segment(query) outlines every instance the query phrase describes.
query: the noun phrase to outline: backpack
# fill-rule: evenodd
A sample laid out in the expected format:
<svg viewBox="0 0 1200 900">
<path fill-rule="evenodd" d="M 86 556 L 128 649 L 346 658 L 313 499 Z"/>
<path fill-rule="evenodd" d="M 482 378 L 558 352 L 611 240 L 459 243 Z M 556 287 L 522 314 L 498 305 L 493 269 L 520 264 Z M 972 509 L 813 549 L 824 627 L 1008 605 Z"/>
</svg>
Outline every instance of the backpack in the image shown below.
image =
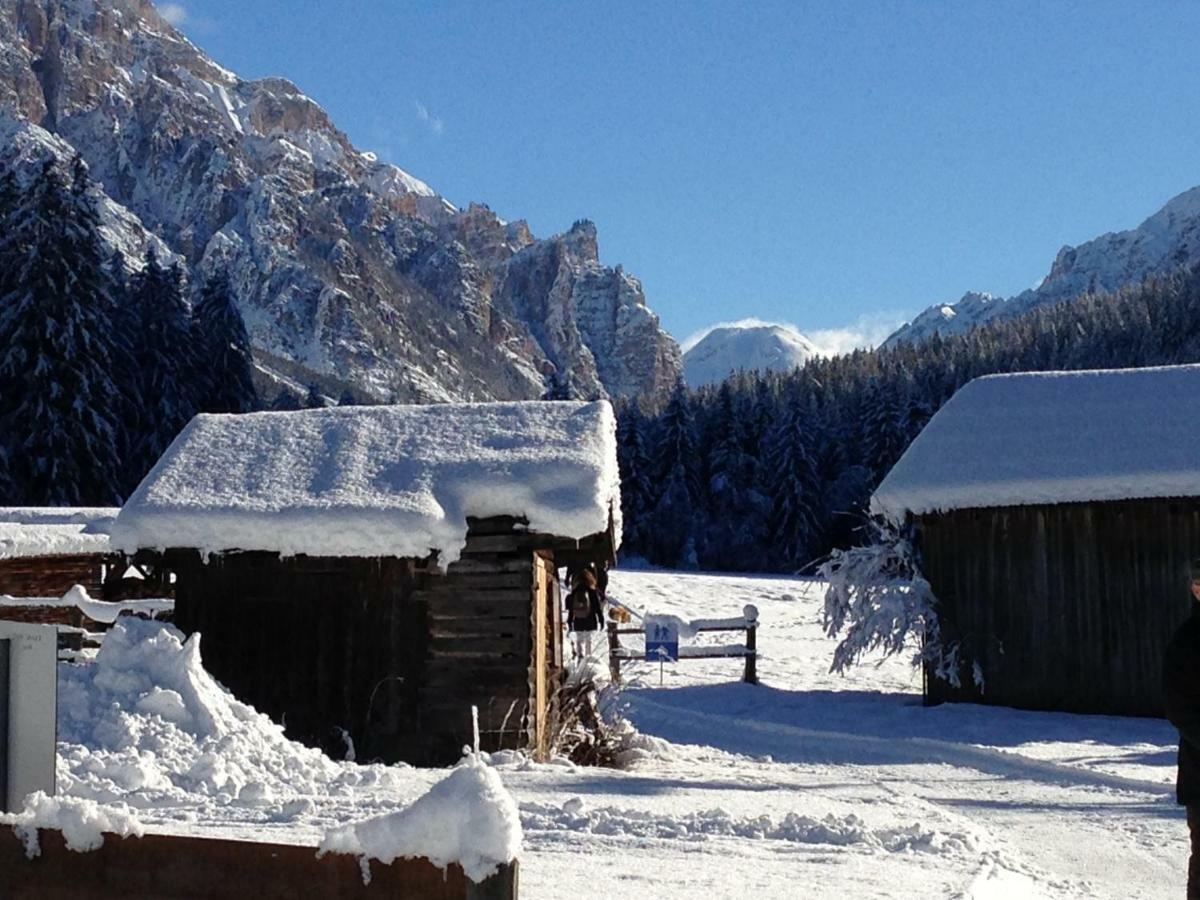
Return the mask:
<svg viewBox="0 0 1200 900">
<path fill-rule="evenodd" d="M 581 619 L 589 617 L 592 611 L 591 592 L 585 588 L 578 588 L 570 594 L 570 610 L 571 614 L 574 619 Z"/>
</svg>

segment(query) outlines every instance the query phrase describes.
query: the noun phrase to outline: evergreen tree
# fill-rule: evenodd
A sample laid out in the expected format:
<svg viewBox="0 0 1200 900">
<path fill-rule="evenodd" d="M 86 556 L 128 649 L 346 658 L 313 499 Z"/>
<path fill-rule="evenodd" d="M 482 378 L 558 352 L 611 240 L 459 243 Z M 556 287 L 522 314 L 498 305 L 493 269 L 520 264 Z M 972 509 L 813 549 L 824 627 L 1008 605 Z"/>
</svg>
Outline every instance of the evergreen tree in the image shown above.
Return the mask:
<svg viewBox="0 0 1200 900">
<path fill-rule="evenodd" d="M 253 367 L 251 344 L 227 276 L 219 271 L 204 282 L 194 313 L 194 320 L 206 363 L 208 376 L 204 381 L 200 410 L 213 413 L 245 413 L 259 408 L 259 400 L 252 376 Z"/>
<path fill-rule="evenodd" d="M 625 534 L 624 542 L 633 553 L 645 554 L 643 530 L 647 513 L 655 507 L 654 486 L 651 461 L 646 449 L 646 421 L 634 402 L 618 419 L 618 457 L 621 479 L 621 500 Z"/>
<path fill-rule="evenodd" d="M 651 559 L 673 565 L 687 563 L 688 549 L 695 546 L 693 530 L 700 491 L 697 475 L 698 462 L 692 410 L 686 388 L 679 384 L 663 412 L 658 439 L 660 466 L 659 482 L 661 489 L 650 519 L 645 543 Z"/>
<path fill-rule="evenodd" d="M 114 304 L 100 231 L 100 220 L 84 163 L 76 157 L 68 184 L 54 159 L 48 159 L 19 198 L 11 198 L 12 180 L 0 192 L 8 211 L 0 238 L 0 440 L 5 445 L 11 501 L 39 505 L 113 504 L 120 502 L 117 398 L 121 392 L 112 379 L 114 346 Z"/>
<path fill-rule="evenodd" d="M 184 295 L 183 274 L 178 264 L 164 267 L 152 245 L 146 252 L 143 268 L 130 279 L 130 298 L 141 325 L 134 346 L 134 357 L 140 377 L 140 392 L 142 415 L 141 440 L 133 452 L 131 462 L 140 475 L 152 467 L 169 444 L 197 412 L 208 370 L 208 360 L 202 365 L 192 327 L 191 313 Z"/>
<path fill-rule="evenodd" d="M 308 387 L 306 396 L 304 402 L 304 407 L 310 409 L 318 409 L 325 408 L 325 400 L 318 386 L 314 383 L 310 383 Z"/>
<path fill-rule="evenodd" d="M 768 463 L 774 487 L 770 494 L 772 501 L 767 527 L 770 549 L 785 569 L 797 569 L 815 560 L 819 553 L 818 541 L 820 536 L 819 515 L 816 508 L 820 495 L 820 487 L 805 431 L 806 424 L 801 399 L 792 398 L 778 423 L 768 458 Z"/>
</svg>

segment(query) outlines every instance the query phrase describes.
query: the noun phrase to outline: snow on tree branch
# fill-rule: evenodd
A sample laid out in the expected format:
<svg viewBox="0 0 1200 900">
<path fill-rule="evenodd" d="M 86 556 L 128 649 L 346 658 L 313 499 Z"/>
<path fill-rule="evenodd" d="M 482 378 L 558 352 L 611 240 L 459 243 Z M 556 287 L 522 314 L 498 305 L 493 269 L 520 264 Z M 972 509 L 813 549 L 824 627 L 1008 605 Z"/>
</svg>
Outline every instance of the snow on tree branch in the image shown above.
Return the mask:
<svg viewBox="0 0 1200 900">
<path fill-rule="evenodd" d="M 834 652 L 831 671 L 841 673 L 860 663 L 864 655 L 880 650 L 885 657 L 896 655 L 915 642 L 914 667 L 931 664 L 934 675 L 960 687 L 961 649 L 957 641 L 945 646 L 941 640 L 935 595 L 916 565 L 911 542 L 890 523 L 875 522 L 875 540 L 869 545 L 834 551 L 818 572 L 827 583 L 823 624 L 828 637 L 842 637 Z M 982 688 L 982 674 L 977 663 L 973 668 L 974 681 Z"/>
</svg>

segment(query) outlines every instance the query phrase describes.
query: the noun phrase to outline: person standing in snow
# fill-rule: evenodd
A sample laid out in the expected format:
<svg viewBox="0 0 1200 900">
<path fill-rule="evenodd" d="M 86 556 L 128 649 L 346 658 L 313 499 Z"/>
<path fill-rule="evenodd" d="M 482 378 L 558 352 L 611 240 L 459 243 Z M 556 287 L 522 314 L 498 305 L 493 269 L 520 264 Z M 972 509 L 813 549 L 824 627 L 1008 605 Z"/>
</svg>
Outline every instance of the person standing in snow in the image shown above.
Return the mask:
<svg viewBox="0 0 1200 900">
<path fill-rule="evenodd" d="M 1166 650 L 1163 677 L 1164 706 L 1167 716 L 1180 733 L 1176 792 L 1178 803 L 1186 808 L 1191 847 L 1188 869 L 1187 898 L 1200 898 L 1200 558 L 1192 562 L 1190 571 L 1193 602 L 1190 617 L 1177 630 Z"/>
<path fill-rule="evenodd" d="M 572 636 L 573 660 L 582 661 L 591 655 L 594 633 L 604 627 L 604 614 L 595 576 L 588 568 L 575 573 L 572 579 L 572 589 L 566 598 L 568 628 Z"/>
</svg>

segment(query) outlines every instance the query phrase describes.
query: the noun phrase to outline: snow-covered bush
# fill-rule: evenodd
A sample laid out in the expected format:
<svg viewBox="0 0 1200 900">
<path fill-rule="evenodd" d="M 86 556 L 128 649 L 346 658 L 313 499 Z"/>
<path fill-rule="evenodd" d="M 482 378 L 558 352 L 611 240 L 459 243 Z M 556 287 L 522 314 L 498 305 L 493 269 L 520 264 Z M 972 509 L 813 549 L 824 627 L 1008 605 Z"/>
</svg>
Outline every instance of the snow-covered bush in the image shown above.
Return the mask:
<svg viewBox="0 0 1200 900">
<path fill-rule="evenodd" d="M 859 663 L 864 655 L 879 650 L 886 658 L 914 646 L 913 667 L 930 664 L 934 675 L 960 687 L 961 649 L 958 642 L 943 643 L 933 590 L 918 570 L 910 540 L 894 525 L 885 521 L 872 522 L 875 537 L 871 544 L 833 552 L 819 570 L 819 576 L 827 582 L 823 623 L 829 637 L 842 637 L 835 650 L 831 670 L 840 673 Z M 975 664 L 972 675 L 982 689 L 982 674 Z"/>
</svg>

